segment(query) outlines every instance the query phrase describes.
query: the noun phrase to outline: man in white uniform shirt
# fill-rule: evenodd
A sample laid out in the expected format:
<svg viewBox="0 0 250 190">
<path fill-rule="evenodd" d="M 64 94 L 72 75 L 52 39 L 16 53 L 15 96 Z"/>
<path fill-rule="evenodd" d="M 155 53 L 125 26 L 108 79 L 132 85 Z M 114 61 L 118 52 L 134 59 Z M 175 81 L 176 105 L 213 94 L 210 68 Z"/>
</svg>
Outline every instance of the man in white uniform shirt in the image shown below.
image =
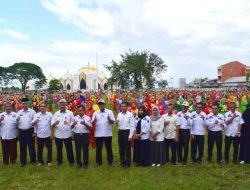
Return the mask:
<svg viewBox="0 0 250 190">
<path fill-rule="evenodd" d="M 180 128 L 179 133 L 180 131 L 180 138 L 177 147 L 178 162 L 180 163 L 182 162 L 185 166 L 187 163 L 188 153 L 189 149 L 190 133 L 191 126 L 192 120 L 192 115 L 189 111 L 188 113 L 189 105 L 189 103 L 185 101 L 182 105 L 182 111 L 178 112 L 177 115 L 180 121 Z M 182 157 L 182 152 L 184 153 Z"/>
<path fill-rule="evenodd" d="M 196 104 L 196 112 L 195 110 L 192 114 L 191 136 L 191 154 L 192 162 L 195 163 L 199 163 L 199 165 L 202 161 L 202 160 L 204 153 L 205 136 L 206 126 L 206 120 L 205 122 L 206 114 L 202 111 L 203 107 L 201 102 Z M 198 157 L 196 157 L 197 151 L 198 148 Z"/>
<path fill-rule="evenodd" d="M 59 104 L 60 110 L 55 113 L 52 119 L 52 127 L 55 128 L 55 140 L 57 151 L 57 166 L 61 165 L 63 161 L 62 153 L 63 143 L 65 144 L 67 155 L 67 159 L 71 168 L 74 164 L 74 158 L 72 144 L 72 132 L 71 127 L 73 123 L 74 119 L 74 116 L 72 112 L 68 110 L 66 110 L 66 100 L 62 98 L 59 102 Z"/>
<path fill-rule="evenodd" d="M 11 109 L 12 107 L 10 102 L 5 102 L 4 104 L 5 112 L 1 113 L 0 116 L 0 123 L 1 137 L 2 149 L 3 159 L 3 163 L 4 165 L 8 165 L 9 163 L 14 164 L 16 163 L 17 155 L 17 128 L 16 113 L 11 111 Z"/>
<path fill-rule="evenodd" d="M 83 166 L 84 170 L 88 168 L 89 160 L 89 130 L 90 130 L 92 126 L 90 117 L 84 114 L 85 109 L 86 108 L 82 105 L 77 108 L 78 112 L 78 115 L 74 117 L 74 121 L 72 126 L 74 133 L 75 143 L 76 157 L 77 167 L 80 168 Z M 83 163 L 82 165 L 81 158 L 81 150 L 83 150 Z"/>
<path fill-rule="evenodd" d="M 230 102 L 229 105 L 230 112 L 229 110 L 225 115 L 225 125 L 226 123 L 225 132 L 225 157 L 224 157 L 226 165 L 229 161 L 229 154 L 232 141 L 233 143 L 233 150 L 234 148 L 233 155 L 233 162 L 236 163 L 238 162 L 239 156 L 239 146 L 240 142 L 241 126 L 244 122 L 242 118 L 242 116 L 240 112 L 236 111 L 236 106 L 235 102 Z"/>
<path fill-rule="evenodd" d="M 34 128 L 31 123 L 32 123 L 35 113 L 35 111 L 34 110 L 29 108 L 29 100 L 27 97 L 23 97 L 22 100 L 21 99 L 24 108 L 18 111 L 17 114 L 18 132 L 19 136 L 20 152 L 20 159 L 21 165 L 22 167 L 26 165 L 27 163 L 27 147 L 28 147 L 30 158 L 30 162 L 33 166 L 36 162 L 35 143 L 34 132 Z"/>
<path fill-rule="evenodd" d="M 119 131 L 118 132 L 118 138 L 119 150 L 121 166 L 122 168 L 126 168 L 131 166 L 131 143 L 130 145 L 135 129 L 134 122 L 134 117 L 132 113 L 128 111 L 128 103 L 124 102 L 122 102 L 121 105 L 121 113 L 120 111 L 117 117 L 116 123 L 118 127 Z"/>
<path fill-rule="evenodd" d="M 221 164 L 222 158 L 222 130 L 224 126 L 224 116 L 220 114 L 219 115 L 219 111 L 218 104 L 213 104 L 212 107 L 212 112 L 214 113 L 210 113 L 206 118 L 206 124 L 208 127 L 208 154 L 207 161 L 210 163 L 212 160 L 212 154 L 213 150 L 214 142 L 216 143 L 217 151 L 217 163 L 220 164 Z"/>
<path fill-rule="evenodd" d="M 106 106 L 105 102 L 102 98 L 97 102 L 100 109 L 94 112 L 92 119 L 92 124 L 96 124 L 95 128 L 96 148 L 96 166 L 98 167 L 102 165 L 102 149 L 103 143 L 104 141 L 107 153 L 108 164 L 113 167 L 113 161 L 112 142 L 112 129 L 111 125 L 113 124 L 115 120 L 113 112 L 110 110 L 105 108 Z"/>
<path fill-rule="evenodd" d="M 40 112 L 35 114 L 32 124 L 34 127 L 34 131 L 37 137 L 38 151 L 37 149 L 38 165 L 39 166 L 44 164 L 43 155 L 43 150 L 44 144 L 46 145 L 47 149 L 47 163 L 49 167 L 51 166 L 52 156 L 52 145 L 53 133 L 52 129 L 53 129 L 51 126 L 52 114 L 46 110 L 46 104 L 45 102 L 41 102 L 39 106 L 40 110 Z"/>
<path fill-rule="evenodd" d="M 176 151 L 177 143 L 179 140 L 179 134 L 180 122 L 178 116 L 173 113 L 174 109 L 174 105 L 173 104 L 169 104 L 167 109 L 168 113 L 163 115 L 164 122 L 164 126 L 165 128 L 164 133 L 166 149 L 166 161 L 169 162 L 169 147 L 171 147 L 171 155 L 172 153 L 171 159 L 171 163 L 174 165 L 176 165 Z"/>
</svg>

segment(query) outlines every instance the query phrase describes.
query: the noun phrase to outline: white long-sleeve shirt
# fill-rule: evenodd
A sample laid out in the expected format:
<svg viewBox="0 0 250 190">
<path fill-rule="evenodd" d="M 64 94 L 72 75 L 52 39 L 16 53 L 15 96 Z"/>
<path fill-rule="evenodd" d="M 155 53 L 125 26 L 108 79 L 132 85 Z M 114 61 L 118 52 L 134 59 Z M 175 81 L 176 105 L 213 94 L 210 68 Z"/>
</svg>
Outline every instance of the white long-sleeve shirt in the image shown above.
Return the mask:
<svg viewBox="0 0 250 190">
<path fill-rule="evenodd" d="M 91 127 L 92 127 L 91 120 L 89 116 L 85 115 L 82 116 L 82 117 L 78 115 L 74 117 L 74 121 L 78 122 L 77 123 L 74 127 L 73 129 L 74 133 L 89 133 L 89 129 L 84 125 L 80 123 L 84 120 L 87 125 Z"/>
<path fill-rule="evenodd" d="M 150 138 L 150 118 L 151 117 L 147 116 L 141 119 L 141 131 L 143 133 L 141 137 L 141 140 L 145 140 Z M 137 117 L 135 117 L 135 129 L 137 125 L 137 124 L 140 120 L 140 119 L 137 115 Z"/>
<path fill-rule="evenodd" d="M 91 123 L 92 121 L 92 124 L 95 118 L 97 119 L 97 120 L 95 128 L 95 137 L 108 137 L 112 136 L 112 129 L 111 125 L 108 120 L 108 116 L 109 116 L 111 120 L 115 121 L 115 119 L 114 115 L 112 111 L 108 109 L 105 109 L 104 112 L 102 112 L 99 110 L 95 111 L 93 115 Z"/>
<path fill-rule="evenodd" d="M 51 133 L 51 121 L 53 116 L 52 113 L 48 112 L 45 112 L 43 115 L 40 111 L 40 113 L 36 113 L 32 122 L 36 121 L 37 119 L 39 120 L 37 124 L 36 124 L 34 128 L 34 132 L 37 133 L 37 137 L 41 138 L 45 138 L 50 137 Z"/>
<path fill-rule="evenodd" d="M 12 113 L 8 114 L 5 112 L 4 112 L 0 114 L 0 119 L 3 115 L 4 116 L 4 120 L 0 122 L 1 138 L 4 140 L 9 140 L 13 139 L 17 137 L 17 120 L 16 122 L 17 114 L 14 112 L 10 112 Z"/>
<path fill-rule="evenodd" d="M 192 114 L 189 112 L 184 113 L 184 112 L 181 111 L 177 113 L 177 115 L 180 121 L 180 129 L 191 129 L 192 119 Z M 188 118 L 187 120 L 185 117 L 186 115 Z"/>
<path fill-rule="evenodd" d="M 164 141 L 164 120 L 162 117 L 156 121 L 154 121 L 150 120 L 150 131 L 154 133 L 158 132 L 158 135 L 156 137 L 156 141 L 159 142 Z M 154 141 L 151 136 L 150 139 L 152 141 Z"/>
<path fill-rule="evenodd" d="M 214 115 L 213 113 L 209 113 L 211 114 L 207 115 L 206 119 L 206 123 L 207 125 L 209 130 L 212 131 L 222 131 L 223 127 L 222 125 L 224 125 L 224 116 L 222 114 Z M 216 119 L 218 122 L 218 124 L 215 124 Z"/>
<path fill-rule="evenodd" d="M 117 116 L 118 126 L 119 130 L 130 130 L 129 138 L 132 138 L 133 135 L 135 130 L 134 122 L 134 117 L 132 113 L 128 111 L 126 113 L 120 112 Z"/>
<path fill-rule="evenodd" d="M 203 112 L 202 112 L 198 114 L 195 110 L 192 114 L 192 121 L 191 130 L 191 134 L 196 135 L 205 135 L 206 119 L 206 114 Z M 203 115 L 203 119 L 202 117 Z"/>
<path fill-rule="evenodd" d="M 233 119 L 232 123 L 229 124 L 225 126 L 225 134 L 226 136 L 230 136 L 235 137 L 238 131 L 238 127 L 242 124 L 244 124 L 244 119 L 243 121 L 241 113 L 236 111 L 235 114 L 236 112 L 237 117 Z M 230 111 L 225 114 L 225 123 L 233 117 L 233 113 Z"/>
<path fill-rule="evenodd" d="M 18 122 L 18 128 L 24 130 L 25 130 L 29 129 L 33 127 L 32 124 L 32 123 L 34 116 L 37 113 L 32 109 L 28 108 L 28 110 L 26 111 L 23 109 L 19 110 L 17 113 L 17 117 L 19 117 L 20 118 Z"/>
<path fill-rule="evenodd" d="M 52 125 L 57 121 L 59 121 L 59 124 L 55 126 L 55 137 L 61 139 L 63 139 L 70 138 L 72 135 L 71 125 L 74 120 L 74 116 L 72 112 L 68 110 L 65 110 L 65 112 L 57 111 L 54 115 L 52 119 L 51 124 Z"/>
</svg>

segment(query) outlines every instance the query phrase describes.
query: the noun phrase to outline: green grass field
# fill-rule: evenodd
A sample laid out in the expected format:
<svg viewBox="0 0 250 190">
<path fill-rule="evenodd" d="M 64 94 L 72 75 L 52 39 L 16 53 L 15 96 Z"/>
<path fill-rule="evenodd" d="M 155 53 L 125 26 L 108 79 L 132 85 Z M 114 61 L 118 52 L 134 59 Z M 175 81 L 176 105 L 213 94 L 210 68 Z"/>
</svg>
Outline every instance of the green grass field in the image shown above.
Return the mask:
<svg viewBox="0 0 250 190">
<path fill-rule="evenodd" d="M 154 168 L 150 167 L 146 168 L 135 167 L 134 165 L 128 169 L 121 169 L 119 166 L 119 158 L 117 138 L 117 129 L 113 128 L 113 150 L 115 167 L 111 168 L 107 165 L 105 148 L 103 151 L 103 165 L 99 168 L 94 168 L 95 160 L 95 149 L 90 148 L 90 166 L 88 170 L 73 168 L 69 167 L 66 159 L 66 155 L 64 152 L 64 162 L 62 166 L 58 168 L 56 166 L 56 156 L 55 145 L 53 145 L 53 167 L 49 168 L 45 165 L 40 167 L 28 165 L 22 169 L 19 162 L 14 166 L 0 166 L 0 190 L 11 189 L 69 189 L 86 189 L 90 190 L 101 189 L 107 190 L 120 189 L 131 189 L 135 190 L 146 189 L 180 189 L 184 190 L 189 189 L 214 189 L 218 190 L 235 189 L 243 189 L 250 190 L 250 165 L 235 165 L 231 164 L 224 166 L 220 166 L 215 163 L 215 156 L 212 164 L 208 164 L 205 162 L 201 165 L 192 165 L 190 161 L 187 166 L 178 165 L 174 166 L 168 165 L 158 168 Z M 0 152 L 0 158 L 2 161 L 2 156 Z M 43 154 L 46 155 L 46 149 Z M 207 155 L 205 150 L 205 157 Z M 206 144 L 205 149 L 207 148 Z"/>
</svg>

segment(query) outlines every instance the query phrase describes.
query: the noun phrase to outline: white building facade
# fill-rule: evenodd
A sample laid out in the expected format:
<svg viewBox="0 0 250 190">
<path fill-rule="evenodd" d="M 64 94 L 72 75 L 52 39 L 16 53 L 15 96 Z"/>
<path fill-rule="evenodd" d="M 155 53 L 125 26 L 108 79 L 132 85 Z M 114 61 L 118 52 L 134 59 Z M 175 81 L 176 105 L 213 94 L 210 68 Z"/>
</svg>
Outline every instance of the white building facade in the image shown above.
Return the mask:
<svg viewBox="0 0 250 190">
<path fill-rule="evenodd" d="M 61 83 L 61 89 L 70 92 L 75 92 L 80 90 L 83 91 L 96 91 L 100 89 L 104 90 L 108 90 L 107 78 L 105 74 L 102 71 L 100 72 L 97 67 L 93 67 L 88 64 L 88 65 L 78 69 L 77 73 L 72 75 L 68 70 L 62 77 L 59 78 L 59 79 Z M 54 78 L 51 74 L 47 77 L 47 83 L 46 87 L 48 87 L 49 82 Z"/>
</svg>

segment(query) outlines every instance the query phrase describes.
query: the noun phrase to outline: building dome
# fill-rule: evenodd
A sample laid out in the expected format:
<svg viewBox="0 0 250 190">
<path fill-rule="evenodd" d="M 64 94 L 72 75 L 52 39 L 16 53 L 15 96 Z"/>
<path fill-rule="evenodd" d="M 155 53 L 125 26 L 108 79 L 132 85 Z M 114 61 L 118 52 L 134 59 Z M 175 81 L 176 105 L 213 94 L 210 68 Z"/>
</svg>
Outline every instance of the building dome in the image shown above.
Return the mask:
<svg viewBox="0 0 250 190">
<path fill-rule="evenodd" d="M 65 79 L 69 79 L 67 78 L 72 79 L 72 73 L 71 75 L 67 69 L 67 72 L 64 74 L 62 78 Z"/>
<path fill-rule="evenodd" d="M 92 66 L 90 66 L 89 62 L 87 66 L 84 66 L 79 69 L 78 68 L 78 73 L 83 73 L 81 72 L 86 73 L 96 73 L 98 69 L 96 67 Z"/>
</svg>

